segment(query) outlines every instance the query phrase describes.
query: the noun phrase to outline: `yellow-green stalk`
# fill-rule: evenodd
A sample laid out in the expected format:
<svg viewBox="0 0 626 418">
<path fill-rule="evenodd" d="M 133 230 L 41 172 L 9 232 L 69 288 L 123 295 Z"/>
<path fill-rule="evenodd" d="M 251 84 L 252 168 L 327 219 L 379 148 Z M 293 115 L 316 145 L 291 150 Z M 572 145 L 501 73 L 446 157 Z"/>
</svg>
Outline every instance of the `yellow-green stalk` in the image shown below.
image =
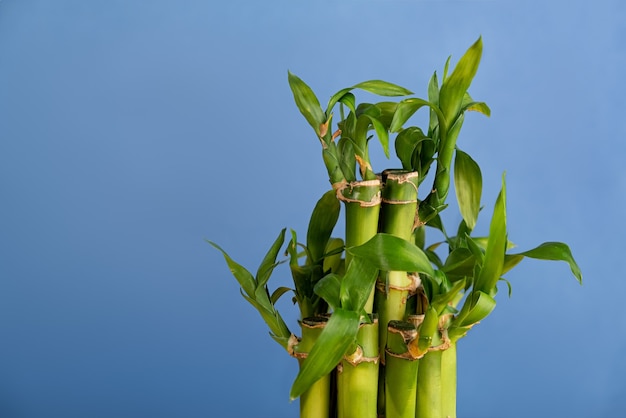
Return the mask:
<svg viewBox="0 0 626 418">
<path fill-rule="evenodd" d="M 333 185 L 337 192 L 337 197 L 345 204 L 345 246 L 348 248 L 366 243 L 370 239 L 378 232 L 378 226 L 381 197 L 381 182 L 377 179 L 372 180 L 358 181 L 348 183 L 343 183 L 339 185 Z M 373 313 L 373 289 L 372 294 L 364 308 L 367 313 Z M 345 266 L 348 267 L 352 257 L 350 254 L 346 253 L 345 260 Z"/>
<path fill-rule="evenodd" d="M 457 375 L 457 362 L 456 343 L 450 343 L 449 347 L 441 353 L 441 390 L 442 416 L 448 418 L 456 418 L 456 397 Z"/>
<path fill-rule="evenodd" d="M 379 359 L 378 340 L 378 319 L 373 315 L 371 323 L 362 322 L 357 335 L 357 344 L 355 350 L 349 355 L 345 356 L 338 366 L 337 373 L 337 408 L 338 418 L 377 418 L 378 370 Z"/>
<path fill-rule="evenodd" d="M 417 337 L 417 331 L 415 325 L 409 322 L 392 320 L 388 323 L 387 334 L 387 346 L 385 352 L 385 418 L 414 418 L 415 414 L 418 368 L 419 362 L 412 345 Z"/>
<path fill-rule="evenodd" d="M 300 418 L 329 418 L 330 414 L 331 376 L 332 375 L 328 374 L 317 381 L 305 392 L 300 397 Z M 308 354 L 317 340 L 328 320 L 328 317 L 310 317 L 301 320 L 302 337 L 300 341 L 294 348 L 294 355 L 298 360 L 300 364 Z"/>
<path fill-rule="evenodd" d="M 379 231 L 393 235 L 407 240 L 411 240 L 417 206 L 418 173 L 404 170 L 385 170 L 382 174 L 383 187 Z M 390 320 L 403 320 L 405 316 L 407 299 L 416 287 L 414 276 L 409 277 L 405 271 L 381 272 L 381 277 L 377 286 L 377 309 L 381 329 L 386 330 Z M 387 333 L 382 331 L 379 337 L 381 353 L 385 349 Z"/>
</svg>

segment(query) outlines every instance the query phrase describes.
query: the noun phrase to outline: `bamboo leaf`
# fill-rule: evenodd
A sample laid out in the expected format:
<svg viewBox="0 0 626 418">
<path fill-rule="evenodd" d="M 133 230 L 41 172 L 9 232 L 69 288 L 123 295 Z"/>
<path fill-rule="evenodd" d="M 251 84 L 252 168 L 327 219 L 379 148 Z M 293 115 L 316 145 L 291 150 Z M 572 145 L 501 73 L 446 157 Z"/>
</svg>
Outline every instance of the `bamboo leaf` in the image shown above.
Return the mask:
<svg viewBox="0 0 626 418">
<path fill-rule="evenodd" d="M 335 93 L 329 100 L 325 113 L 327 117 L 331 114 L 334 107 L 338 102 L 342 102 L 348 106 L 353 112 L 355 110 L 350 107 L 351 103 L 354 108 L 354 95 L 350 92 L 353 88 L 344 88 Z"/>
<path fill-rule="evenodd" d="M 275 305 L 280 298 L 282 296 L 286 293 L 287 293 L 294 290 L 293 289 L 286 287 L 283 286 L 276 289 L 272 294 L 270 299 L 272 304 Z"/>
<path fill-rule="evenodd" d="M 337 308 L 333 313 L 325 327 L 319 336 L 311 351 L 302 364 L 290 392 L 290 399 L 294 400 L 304 393 L 315 382 L 332 371 L 346 353 L 348 349 L 352 347 L 355 342 L 360 323 L 359 313 Z"/>
<path fill-rule="evenodd" d="M 472 231 L 475 227 L 480 210 L 480 203 L 482 191 L 482 177 L 480 167 L 469 155 L 457 148 L 454 166 L 454 180 L 456 196 L 461 214 L 468 228 Z"/>
<path fill-rule="evenodd" d="M 489 107 L 486 103 L 482 102 L 471 102 L 464 106 L 461 110 L 462 111 L 475 111 L 489 117 L 491 115 L 491 111 Z"/>
<path fill-rule="evenodd" d="M 402 128 L 402 127 L 415 112 L 424 106 L 429 107 L 439 115 L 437 116 L 444 116 L 439 113 L 439 109 L 429 101 L 418 98 L 410 98 L 399 102 L 393 117 L 390 128 L 390 132 L 399 132 Z"/>
<path fill-rule="evenodd" d="M 247 296 L 242 292 L 242 296 L 254 307 L 255 307 L 270 330 L 270 335 L 280 344 L 287 350 L 287 342 L 291 334 L 286 324 L 278 312 L 272 307 L 268 308 L 259 303 L 255 300 Z"/>
<path fill-rule="evenodd" d="M 288 81 L 296 104 L 301 113 L 312 127 L 316 133 L 318 137 L 322 137 L 320 130 L 321 125 L 325 123 L 327 118 L 320 105 L 319 101 L 310 87 L 298 77 L 290 72 L 288 72 Z"/>
<path fill-rule="evenodd" d="M 341 258 L 343 250 L 344 243 L 343 239 L 339 238 L 331 238 L 328 242 L 327 246 L 325 250 L 326 253 L 324 257 L 322 270 L 325 272 L 331 271 L 329 272 L 337 273 L 341 265 Z"/>
<path fill-rule="evenodd" d="M 356 163 L 355 152 L 353 142 L 349 137 L 342 137 L 338 144 L 339 153 L 341 158 L 338 163 L 341 170 L 342 174 L 348 182 L 356 180 Z"/>
<path fill-rule="evenodd" d="M 382 146 L 386 157 L 388 158 L 390 157 L 389 152 L 389 136 L 387 130 L 383 124 L 380 120 L 372 116 L 364 115 L 369 119 L 371 123 L 374 128 L 378 138 Z"/>
<path fill-rule="evenodd" d="M 331 113 L 333 108 L 337 102 L 341 102 L 345 104 L 354 112 L 354 95 L 350 91 L 356 89 L 360 89 L 377 95 L 390 97 L 411 95 L 412 92 L 400 86 L 387 82 L 379 80 L 370 80 L 355 85 L 349 88 L 342 89 L 333 95 L 330 99 L 327 106 L 326 112 L 327 118 Z"/>
<path fill-rule="evenodd" d="M 379 109 L 379 114 L 376 118 L 381 121 L 387 131 L 389 131 L 395 112 L 397 108 L 397 102 L 379 102 L 374 105 Z"/>
<path fill-rule="evenodd" d="M 337 274 L 332 273 L 325 276 L 315 285 L 314 290 L 315 294 L 319 296 L 324 299 L 333 310 L 340 308 L 340 303 L 341 280 Z"/>
<path fill-rule="evenodd" d="M 321 260 L 325 252 L 328 241 L 336 224 L 339 217 L 340 209 L 340 204 L 337 198 L 334 190 L 329 190 L 317 202 L 310 218 L 307 235 L 307 246 L 312 262 L 316 263 Z"/>
<path fill-rule="evenodd" d="M 574 259 L 570 249 L 566 244 L 559 242 L 545 242 L 535 248 L 518 254 L 514 254 L 513 256 L 523 256 L 535 259 L 557 261 L 564 261 L 568 263 L 573 274 L 578 281 L 582 284 L 582 274 L 580 269 Z"/>
<path fill-rule="evenodd" d="M 342 103 L 347 106 L 350 111 L 355 112 L 356 110 L 356 100 L 354 94 L 350 93 L 345 93 L 339 100 L 340 103 Z"/>
<path fill-rule="evenodd" d="M 477 71 L 480 61 L 482 53 L 482 38 L 479 38 L 465 53 L 461 58 L 448 78 L 445 78 L 440 90 L 439 97 L 439 105 L 446 120 L 454 120 L 460 112 L 461 104 L 466 93 Z"/>
<path fill-rule="evenodd" d="M 222 253 L 225 260 L 231 272 L 236 279 L 239 283 L 241 287 L 250 297 L 254 297 L 256 287 L 256 283 L 254 278 L 250 272 L 242 266 L 236 262 L 219 246 L 215 243 L 207 240 L 207 242 Z"/>
<path fill-rule="evenodd" d="M 431 303 L 434 309 L 437 311 L 438 315 L 441 315 L 446 307 L 448 307 L 448 304 L 454 300 L 458 297 L 460 292 L 464 290 L 465 286 L 465 280 L 461 279 L 448 291 L 444 294 L 435 295 Z"/>
<path fill-rule="evenodd" d="M 355 89 L 357 88 L 368 92 L 382 96 L 394 97 L 401 96 L 405 96 L 413 94 L 411 91 L 404 88 L 395 84 L 380 80 L 369 80 L 355 85 L 351 88 Z"/>
<path fill-rule="evenodd" d="M 431 78 L 428 85 L 428 100 L 436 107 L 439 103 L 439 84 L 436 71 Z M 429 118 L 429 132 L 434 132 L 439 123 L 439 119 L 434 109 L 431 107 Z"/>
<path fill-rule="evenodd" d="M 457 248 L 450 252 L 446 260 L 442 269 L 450 278 L 470 276 L 473 274 L 473 270 L 476 263 L 476 259 L 473 253 L 469 248 Z"/>
<path fill-rule="evenodd" d="M 507 244 L 506 219 L 506 189 L 504 175 L 502 181 L 502 188 L 497 198 L 490 226 L 488 242 L 482 267 L 476 285 L 478 290 L 489 294 L 495 287 L 497 282 L 501 276 L 504 264 Z"/>
<path fill-rule="evenodd" d="M 506 254 L 502 274 L 504 274 L 511 270 L 518 264 L 522 261 L 524 257 L 523 255 L 515 254 Z"/>
<path fill-rule="evenodd" d="M 345 275 L 341 281 L 340 297 L 342 308 L 361 313 L 367 301 L 378 275 L 378 269 L 370 263 L 368 259 L 355 256 L 349 264 Z"/>
<path fill-rule="evenodd" d="M 459 315 L 460 322 L 457 326 L 464 327 L 469 326 L 477 323 L 487 317 L 493 310 L 495 308 L 496 302 L 489 294 L 479 291 L 472 293 L 465 302 L 461 313 L 466 309 L 466 304 L 469 308 L 466 315 Z"/>
<path fill-rule="evenodd" d="M 425 353 L 432 344 L 434 334 L 438 331 L 439 316 L 436 310 L 433 306 L 429 305 L 424 317 L 424 319 L 418 331 L 419 332 L 418 347 L 420 353 Z"/>
<path fill-rule="evenodd" d="M 284 242 L 285 236 L 286 228 L 283 228 L 274 242 L 265 256 L 262 262 L 257 271 L 256 278 L 257 288 L 265 286 L 270 277 L 273 270 L 280 263 L 276 263 L 276 259 L 281 248 Z"/>
<path fill-rule="evenodd" d="M 434 276 L 434 271 L 428 258 L 424 252 L 417 246 L 401 238 L 396 237 L 390 234 L 378 233 L 363 245 L 346 249 L 350 253 L 355 256 L 364 258 L 375 267 L 380 270 L 389 271 L 398 271 L 419 272 Z"/>
<path fill-rule="evenodd" d="M 472 253 L 475 258 L 477 266 L 482 266 L 484 261 L 485 255 L 484 250 L 486 247 L 487 243 L 484 244 L 484 246 L 481 246 L 481 241 L 476 240 L 468 235 L 466 235 L 466 243 L 468 248 Z"/>
<path fill-rule="evenodd" d="M 333 184 L 338 183 L 348 178 L 344 176 L 344 172 L 343 161 L 341 161 L 344 155 L 341 155 L 341 151 L 333 141 L 327 148 L 323 149 L 322 154 L 323 160 L 328 172 L 329 176 L 329 181 Z"/>
<path fill-rule="evenodd" d="M 414 158 L 415 153 L 420 145 L 424 141 L 433 141 L 427 137 L 419 127 L 409 127 L 399 132 L 395 140 L 395 149 L 397 157 L 399 158 L 405 170 L 411 170 L 416 169 L 422 177 L 423 172 L 415 167 Z"/>
</svg>

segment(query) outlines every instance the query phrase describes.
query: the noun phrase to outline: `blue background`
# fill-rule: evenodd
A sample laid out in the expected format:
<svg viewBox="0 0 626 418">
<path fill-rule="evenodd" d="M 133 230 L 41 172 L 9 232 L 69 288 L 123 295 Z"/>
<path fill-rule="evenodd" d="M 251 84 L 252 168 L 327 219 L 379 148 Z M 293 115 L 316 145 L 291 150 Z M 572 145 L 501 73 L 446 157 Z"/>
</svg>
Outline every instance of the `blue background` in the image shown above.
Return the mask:
<svg viewBox="0 0 626 418">
<path fill-rule="evenodd" d="M 626 404 L 626 322 L 622 305 L 626 287 L 624 277 L 625 143 L 626 3 L 618 1 L 347 1 L 53 1 L 1 0 L 0 5 L 0 418 L 65 417 L 295 417 L 299 406 L 287 396 L 298 367 L 268 335 L 264 323 L 243 299 L 221 256 L 203 240 L 214 240 L 253 271 L 282 227 L 290 227 L 304 236 L 311 208 L 328 186 L 317 140 L 293 103 L 287 82 L 288 68 L 309 83 L 324 103 L 336 90 L 374 77 L 396 82 L 425 97 L 427 80 L 435 69 L 440 74 L 448 54 L 455 62 L 480 34 L 484 40 L 482 64 L 470 91 L 492 107 L 492 118 L 469 114 L 458 144 L 478 161 L 483 169 L 485 210 L 478 228 L 485 228 L 505 170 L 507 174 L 509 238 L 524 250 L 549 240 L 568 242 L 584 273 L 584 286 L 577 285 L 565 264 L 528 260 L 506 276 L 513 283 L 513 297 L 500 292 L 496 310 L 459 343 L 459 416 L 466 418 L 513 417 L 613 417 L 623 415 Z M 277 287 L 291 282 L 287 268 L 278 270 L 270 284 Z M 286 297 L 280 306 L 295 330 L 296 313 Z M 375 169 L 398 166 L 375 154 Z M 450 209 L 450 222 L 458 222 L 457 209 Z"/>
</svg>

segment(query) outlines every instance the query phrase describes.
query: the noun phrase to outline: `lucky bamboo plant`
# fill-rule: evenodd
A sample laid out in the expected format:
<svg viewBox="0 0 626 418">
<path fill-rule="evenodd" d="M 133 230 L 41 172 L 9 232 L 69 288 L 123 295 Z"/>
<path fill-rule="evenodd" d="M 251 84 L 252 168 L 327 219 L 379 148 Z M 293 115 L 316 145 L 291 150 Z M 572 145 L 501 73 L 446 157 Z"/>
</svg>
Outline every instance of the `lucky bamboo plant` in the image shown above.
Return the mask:
<svg viewBox="0 0 626 418">
<path fill-rule="evenodd" d="M 479 38 L 449 72 L 450 58 L 445 64 L 440 82 L 436 72 L 428 82 L 427 99 L 416 98 L 410 90 L 381 80 L 364 81 L 332 95 L 325 110 L 307 83 L 289 72 L 288 81 L 297 106 L 320 142 L 324 161 L 332 188 L 319 199 L 311 215 L 305 241 L 301 243 L 293 229 L 286 244 L 286 228 L 280 232 L 254 275 L 235 261 L 215 243 L 241 287 L 243 297 L 257 309 L 269 327 L 272 337 L 299 362 L 299 372 L 291 388 L 290 399 L 300 398 L 300 417 L 374 418 L 379 417 L 443 418 L 456 416 L 456 342 L 494 310 L 496 293 L 504 274 L 525 258 L 566 261 L 579 282 L 583 277 L 567 245 L 549 241 L 527 251 L 512 253 L 506 226 L 506 190 L 504 178 L 493 211 L 487 236 L 472 236 L 481 210 L 482 177 L 479 165 L 456 144 L 467 111 L 491 115 L 487 104 L 473 100 L 467 92 L 479 66 L 483 41 Z M 389 158 L 391 137 L 401 167 L 376 171 L 371 164 L 369 146 L 374 135 Z M 292 333 L 275 306 L 279 298 L 290 293 L 300 310 L 300 330 Z M 270 293 L 268 282 L 284 246 L 294 288 L 281 287 Z M 462 221 L 450 235 L 441 221 L 452 180 Z M 423 129 L 409 122 L 420 108 L 428 112 L 428 126 Z M 364 90 L 382 99 L 376 103 L 356 103 L 355 91 Z M 345 229 L 343 236 L 334 230 L 343 206 Z M 442 239 L 427 244 L 427 229 L 436 233 Z M 432 180 L 424 197 L 418 193 L 421 183 Z"/>
</svg>

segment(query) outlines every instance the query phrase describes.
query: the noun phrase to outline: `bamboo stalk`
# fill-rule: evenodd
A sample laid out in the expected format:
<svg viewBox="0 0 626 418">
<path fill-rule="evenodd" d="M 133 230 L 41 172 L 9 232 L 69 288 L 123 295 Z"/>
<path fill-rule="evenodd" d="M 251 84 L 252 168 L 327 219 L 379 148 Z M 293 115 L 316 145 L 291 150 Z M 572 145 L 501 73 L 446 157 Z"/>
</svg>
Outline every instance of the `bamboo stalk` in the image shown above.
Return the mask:
<svg viewBox="0 0 626 418">
<path fill-rule="evenodd" d="M 417 382 L 416 418 L 444 418 L 443 413 L 441 391 L 442 391 L 441 378 L 441 365 L 442 351 L 438 350 L 434 350 L 427 353 L 420 361 Z"/>
<path fill-rule="evenodd" d="M 379 353 L 378 348 L 378 320 L 374 315 L 371 323 L 362 323 L 357 334 L 357 343 L 356 350 L 349 356 L 345 357 L 338 366 L 337 377 L 337 398 L 338 418 L 377 418 L 378 370 Z"/>
<path fill-rule="evenodd" d="M 417 381 L 419 361 L 411 352 L 408 344 L 418 336 L 415 326 L 408 322 L 391 320 L 388 325 L 387 345 L 385 355 L 385 418 L 415 418 Z"/>
<path fill-rule="evenodd" d="M 442 417 L 449 418 L 456 418 L 456 398 L 457 376 L 457 362 L 456 343 L 452 342 L 447 349 L 442 352 L 441 357 L 441 393 Z"/>
<path fill-rule="evenodd" d="M 387 233 L 407 240 L 411 239 L 417 205 L 418 173 L 404 170 L 385 170 L 382 174 L 383 185 L 379 232 Z M 407 276 L 407 272 L 397 271 L 390 271 L 377 287 L 377 305 L 381 329 L 386 330 L 390 320 L 403 320 L 406 312 L 406 304 L 409 294 L 415 290 L 416 284 L 413 279 Z M 382 353 L 385 349 L 387 332 L 381 332 L 379 338 L 379 346 Z"/>
<path fill-rule="evenodd" d="M 373 237 L 378 231 L 378 226 L 381 197 L 381 184 L 380 180 L 376 179 L 375 180 L 357 181 L 336 186 L 337 192 L 337 197 L 344 202 L 346 211 L 345 218 L 346 222 L 345 227 L 345 244 L 346 248 L 357 246 L 363 244 Z M 372 288 L 372 294 L 364 308 L 367 313 L 373 313 L 374 296 L 374 292 Z M 349 253 L 346 253 L 345 260 L 345 266 L 348 267 L 352 257 Z"/>
<path fill-rule="evenodd" d="M 329 418 L 330 414 L 330 397 L 331 375 L 328 374 L 317 381 L 305 392 L 300 396 L 300 418 Z M 301 341 L 294 347 L 294 355 L 301 364 L 312 348 L 323 329 L 328 321 L 328 317 L 311 317 L 301 320 L 302 337 Z"/>
</svg>

